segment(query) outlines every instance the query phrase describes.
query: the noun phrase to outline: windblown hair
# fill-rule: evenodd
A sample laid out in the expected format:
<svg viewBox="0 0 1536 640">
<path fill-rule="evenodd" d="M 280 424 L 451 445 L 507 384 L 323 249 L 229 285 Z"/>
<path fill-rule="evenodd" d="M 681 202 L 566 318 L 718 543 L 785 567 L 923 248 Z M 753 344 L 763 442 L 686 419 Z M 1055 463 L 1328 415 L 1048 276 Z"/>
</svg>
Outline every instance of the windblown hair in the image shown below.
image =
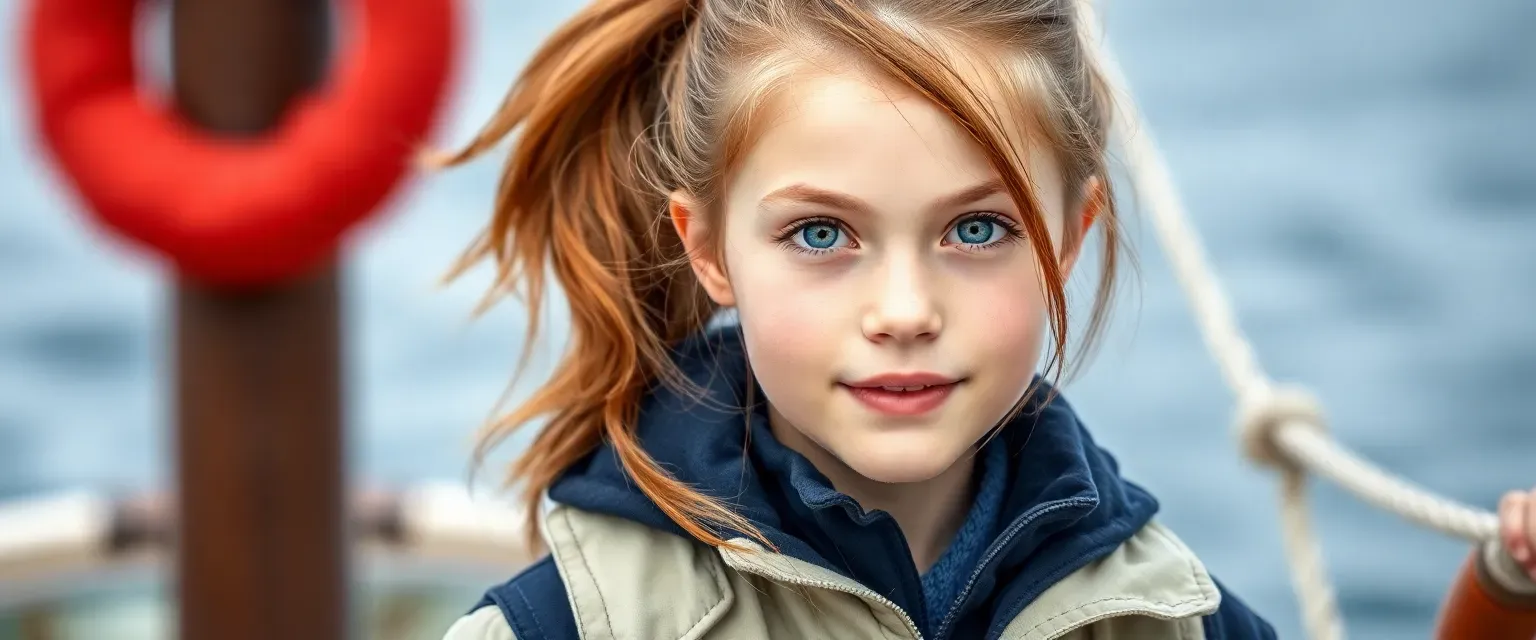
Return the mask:
<svg viewBox="0 0 1536 640">
<path fill-rule="evenodd" d="M 1068 319 L 1063 270 L 1027 172 L 1019 132 L 1051 149 L 1073 194 L 1095 175 L 1104 181 L 1097 224 L 1104 241 L 1099 285 L 1083 341 L 1084 353 L 1101 331 L 1115 283 L 1119 236 L 1106 163 L 1110 107 L 1107 85 L 1089 55 L 1078 0 L 597 0 L 564 24 L 538 49 L 497 112 L 468 145 L 443 160 L 444 166 L 467 162 L 517 132 L 497 192 L 493 219 L 456 266 L 455 275 L 483 259 L 493 259 L 497 277 L 486 304 L 512 292 L 527 296 L 530 345 L 537 337 L 547 269 L 551 268 L 571 307 L 571 344 L 551 377 L 521 405 L 488 425 L 477 448 L 476 462 L 514 430 L 542 418 L 546 424 L 510 470 L 509 482 L 521 484 L 530 524 L 536 524 L 542 494 L 566 469 L 607 440 L 639 489 L 686 532 L 709 545 L 724 546 L 730 530 L 767 542 L 741 515 L 670 476 L 641 448 L 634 433 L 640 399 L 652 385 L 679 383 L 670 348 L 702 328 L 714 310 L 687 264 L 682 244 L 667 216 L 668 195 L 679 190 L 689 194 L 702 215 L 717 216 L 725 179 L 752 144 L 756 117 L 794 74 L 827 59 L 856 65 L 931 101 L 974 138 L 1024 212 L 1025 234 L 1033 246 L 1045 286 L 1052 348 L 1046 368 L 1059 378 L 1066 358 Z M 1067 220 L 1063 247 L 1081 243 L 1084 225 Z M 720 224 L 709 224 L 705 244 L 718 248 Z"/>
</svg>

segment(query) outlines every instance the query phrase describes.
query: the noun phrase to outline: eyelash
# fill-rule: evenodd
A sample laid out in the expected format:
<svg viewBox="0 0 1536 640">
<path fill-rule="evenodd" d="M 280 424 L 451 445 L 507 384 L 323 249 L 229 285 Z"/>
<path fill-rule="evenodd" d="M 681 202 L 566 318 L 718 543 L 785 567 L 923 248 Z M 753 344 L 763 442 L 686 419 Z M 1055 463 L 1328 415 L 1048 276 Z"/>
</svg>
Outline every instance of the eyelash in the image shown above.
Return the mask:
<svg viewBox="0 0 1536 640">
<path fill-rule="evenodd" d="M 984 220 L 998 225 L 1003 231 L 1003 236 L 985 245 L 973 245 L 962 243 L 957 245 L 961 250 L 971 252 L 978 252 L 990 250 L 1005 244 L 1016 242 L 1024 238 L 1024 232 L 1016 222 L 1007 216 L 995 212 L 981 211 L 966 214 L 956 219 L 954 223 L 947 227 L 946 236 L 948 235 L 948 229 L 952 229 L 961 222 L 978 219 Z"/>
<path fill-rule="evenodd" d="M 999 225 L 1003 230 L 1004 236 L 988 244 L 980 245 L 958 244 L 961 251 L 976 252 L 989 250 L 1006 243 L 1016 242 L 1024 237 L 1023 231 L 1017 223 L 1005 215 L 988 211 L 980 211 L 968 213 L 956 219 L 946 230 L 945 235 L 959 223 L 968 220 L 981 219 Z M 835 227 L 842 233 L 848 233 L 852 242 L 857 245 L 845 223 L 837 219 L 826 217 L 814 217 L 795 221 L 780 231 L 774 239 L 777 244 L 791 251 L 811 255 L 822 255 L 838 250 L 834 248 L 817 249 L 800 246 L 793 241 L 794 236 L 808 227 L 820 225 Z"/>
<path fill-rule="evenodd" d="M 789 250 L 799 253 L 810 255 L 822 255 L 838 250 L 831 248 L 822 249 L 802 247 L 794 242 L 794 237 L 808 227 L 820 225 L 834 227 L 841 233 L 848 234 L 852 242 L 852 235 L 844 223 L 833 218 L 823 217 L 814 217 L 795 221 L 780 231 L 775 240 L 777 244 Z M 853 246 L 857 246 L 856 241 Z"/>
</svg>

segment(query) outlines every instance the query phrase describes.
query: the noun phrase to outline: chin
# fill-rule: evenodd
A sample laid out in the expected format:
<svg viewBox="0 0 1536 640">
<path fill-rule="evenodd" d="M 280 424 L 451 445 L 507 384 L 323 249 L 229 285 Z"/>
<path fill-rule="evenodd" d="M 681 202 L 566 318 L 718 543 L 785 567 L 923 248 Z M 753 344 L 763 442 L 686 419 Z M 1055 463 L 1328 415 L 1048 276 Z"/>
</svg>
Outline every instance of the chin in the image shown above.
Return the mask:
<svg viewBox="0 0 1536 640">
<path fill-rule="evenodd" d="M 873 481 L 889 484 L 899 484 L 923 482 L 936 478 L 952 467 L 959 457 L 967 453 L 967 447 L 945 442 L 935 442 L 930 434 L 913 433 L 909 434 L 879 434 L 861 442 L 851 443 L 850 452 L 832 452 L 846 465 L 861 476 Z"/>
</svg>

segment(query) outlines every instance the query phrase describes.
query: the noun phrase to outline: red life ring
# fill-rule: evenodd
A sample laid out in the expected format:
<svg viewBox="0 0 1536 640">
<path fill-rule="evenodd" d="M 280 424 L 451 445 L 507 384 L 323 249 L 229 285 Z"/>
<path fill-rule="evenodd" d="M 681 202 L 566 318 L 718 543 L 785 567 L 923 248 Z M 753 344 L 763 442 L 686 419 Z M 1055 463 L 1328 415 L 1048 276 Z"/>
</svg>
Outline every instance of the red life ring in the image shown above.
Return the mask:
<svg viewBox="0 0 1536 640">
<path fill-rule="evenodd" d="M 298 100 L 283 121 L 263 138 L 240 140 L 208 135 L 142 93 L 134 66 L 133 33 L 137 0 L 33 0 L 26 46 L 31 85 L 43 139 L 95 217 L 111 229 L 157 250 L 190 277 L 221 284 L 263 284 L 299 275 L 329 256 L 345 231 L 369 215 L 402 179 L 433 122 L 447 88 L 455 41 L 455 13 L 452 0 L 351 0 L 359 28 L 318 94 Z"/>
</svg>

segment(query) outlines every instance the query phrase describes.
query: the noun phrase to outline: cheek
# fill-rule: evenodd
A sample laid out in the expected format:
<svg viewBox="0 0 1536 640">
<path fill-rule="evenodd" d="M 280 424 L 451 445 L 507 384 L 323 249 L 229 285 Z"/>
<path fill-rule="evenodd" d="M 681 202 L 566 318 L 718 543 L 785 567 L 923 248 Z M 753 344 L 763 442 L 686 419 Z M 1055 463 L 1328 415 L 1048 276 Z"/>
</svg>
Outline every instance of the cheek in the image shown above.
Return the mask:
<svg viewBox="0 0 1536 640">
<path fill-rule="evenodd" d="M 836 359 L 838 334 L 828 328 L 846 325 L 842 305 L 828 304 L 838 296 L 827 278 L 818 276 L 783 250 L 765 243 L 746 241 L 728 249 L 727 258 L 732 286 L 736 295 L 737 311 L 755 373 L 769 394 L 783 396 L 786 391 L 825 383 L 829 378 L 819 374 Z"/>
<path fill-rule="evenodd" d="M 964 344 L 964 350 L 980 360 L 976 364 L 992 371 L 1007 387 L 1017 386 L 1020 392 L 1033 379 L 1047 331 L 1045 297 L 1034 269 L 1024 264 L 1015 268 L 984 274 L 969 274 L 964 283 L 956 283 L 952 290 L 956 292 L 948 306 L 952 320 L 945 328 L 951 340 Z"/>
</svg>

